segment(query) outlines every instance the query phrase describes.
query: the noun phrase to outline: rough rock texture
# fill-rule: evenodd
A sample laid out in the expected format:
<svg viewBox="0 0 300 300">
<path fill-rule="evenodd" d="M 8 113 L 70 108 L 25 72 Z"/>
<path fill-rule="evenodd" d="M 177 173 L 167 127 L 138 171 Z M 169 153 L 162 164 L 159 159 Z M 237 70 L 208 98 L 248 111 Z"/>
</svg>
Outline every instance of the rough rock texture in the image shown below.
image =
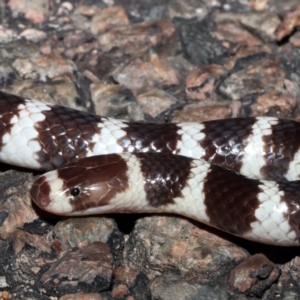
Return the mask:
<svg viewBox="0 0 300 300">
<path fill-rule="evenodd" d="M 200 121 L 223 118 L 267 115 L 300 120 L 299 108 L 300 90 L 300 6 L 298 0 L 266 0 L 260 1 L 226 0 L 221 1 L 199 0 L 174 1 L 158 0 L 40 1 L 10 0 L 0 2 L 0 88 L 8 92 L 107 116 L 133 120 L 160 122 Z M 129 299 L 298 299 L 300 292 L 299 280 L 300 268 L 299 252 L 297 248 L 284 248 L 262 245 L 236 238 L 178 216 L 153 216 L 117 215 L 67 219 L 54 216 L 41 211 L 29 201 L 29 189 L 37 173 L 1 164 L 0 189 L 0 296 L 4 299 Z"/>
</svg>

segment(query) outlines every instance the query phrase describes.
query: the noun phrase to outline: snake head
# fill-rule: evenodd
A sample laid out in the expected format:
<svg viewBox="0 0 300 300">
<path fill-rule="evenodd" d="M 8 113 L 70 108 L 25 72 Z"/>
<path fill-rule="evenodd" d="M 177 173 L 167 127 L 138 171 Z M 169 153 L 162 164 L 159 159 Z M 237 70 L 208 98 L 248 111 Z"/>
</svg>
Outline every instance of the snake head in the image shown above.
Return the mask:
<svg viewBox="0 0 300 300">
<path fill-rule="evenodd" d="M 61 168 L 44 174 L 35 181 L 31 189 L 31 198 L 40 208 L 49 212 L 59 215 L 82 215 L 104 213 L 110 212 L 113 208 L 112 202 L 118 193 L 122 193 L 126 190 L 128 185 L 127 178 L 127 165 L 120 155 L 115 154 L 109 155 L 97 156 L 85 158 L 74 163 L 69 164 Z"/>
</svg>

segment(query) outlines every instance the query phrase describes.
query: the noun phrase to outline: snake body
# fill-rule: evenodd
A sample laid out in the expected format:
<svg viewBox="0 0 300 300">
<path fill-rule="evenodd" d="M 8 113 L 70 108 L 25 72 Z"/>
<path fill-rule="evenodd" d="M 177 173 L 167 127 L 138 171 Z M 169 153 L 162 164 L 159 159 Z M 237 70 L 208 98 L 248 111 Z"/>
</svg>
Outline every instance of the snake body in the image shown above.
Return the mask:
<svg viewBox="0 0 300 300">
<path fill-rule="evenodd" d="M 298 122 L 270 117 L 243 118 L 219 120 L 199 123 L 157 124 L 124 121 L 95 115 L 55 105 L 46 104 L 36 100 L 28 99 L 0 92 L 0 161 L 23 167 L 49 171 L 58 168 L 43 175 L 34 183 L 31 192 L 31 197 L 41 208 L 60 215 L 83 215 L 112 212 L 165 212 L 181 214 L 235 235 L 260 242 L 287 246 L 299 245 L 300 221 L 299 208 L 300 198 L 300 182 L 290 180 L 299 180 L 300 168 L 300 126 Z"/>
</svg>

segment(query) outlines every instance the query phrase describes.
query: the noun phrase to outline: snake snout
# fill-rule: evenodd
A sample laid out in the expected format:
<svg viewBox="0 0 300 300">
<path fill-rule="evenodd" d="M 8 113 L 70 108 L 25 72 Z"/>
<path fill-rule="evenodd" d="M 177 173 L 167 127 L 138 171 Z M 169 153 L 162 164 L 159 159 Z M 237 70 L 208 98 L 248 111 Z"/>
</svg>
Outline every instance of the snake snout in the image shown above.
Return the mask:
<svg viewBox="0 0 300 300">
<path fill-rule="evenodd" d="M 36 180 L 32 186 L 30 193 L 31 198 L 41 209 L 45 209 L 50 203 L 50 187 L 47 181 L 46 180 L 45 176 L 41 176 Z"/>
</svg>

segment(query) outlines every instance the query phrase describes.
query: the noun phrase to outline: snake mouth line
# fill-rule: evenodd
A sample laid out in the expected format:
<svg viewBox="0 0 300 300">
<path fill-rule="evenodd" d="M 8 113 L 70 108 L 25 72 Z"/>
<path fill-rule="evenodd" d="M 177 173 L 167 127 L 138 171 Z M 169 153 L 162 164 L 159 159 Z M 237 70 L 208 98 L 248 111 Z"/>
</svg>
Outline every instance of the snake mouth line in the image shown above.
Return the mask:
<svg viewBox="0 0 300 300">
<path fill-rule="evenodd" d="M 109 205 L 104 205 L 104 206 L 92 208 L 89 208 L 85 210 L 70 212 L 66 214 L 63 215 L 68 216 L 80 216 L 97 215 L 99 214 L 103 215 L 104 213 L 107 214 L 114 212 L 114 209 Z"/>
</svg>

